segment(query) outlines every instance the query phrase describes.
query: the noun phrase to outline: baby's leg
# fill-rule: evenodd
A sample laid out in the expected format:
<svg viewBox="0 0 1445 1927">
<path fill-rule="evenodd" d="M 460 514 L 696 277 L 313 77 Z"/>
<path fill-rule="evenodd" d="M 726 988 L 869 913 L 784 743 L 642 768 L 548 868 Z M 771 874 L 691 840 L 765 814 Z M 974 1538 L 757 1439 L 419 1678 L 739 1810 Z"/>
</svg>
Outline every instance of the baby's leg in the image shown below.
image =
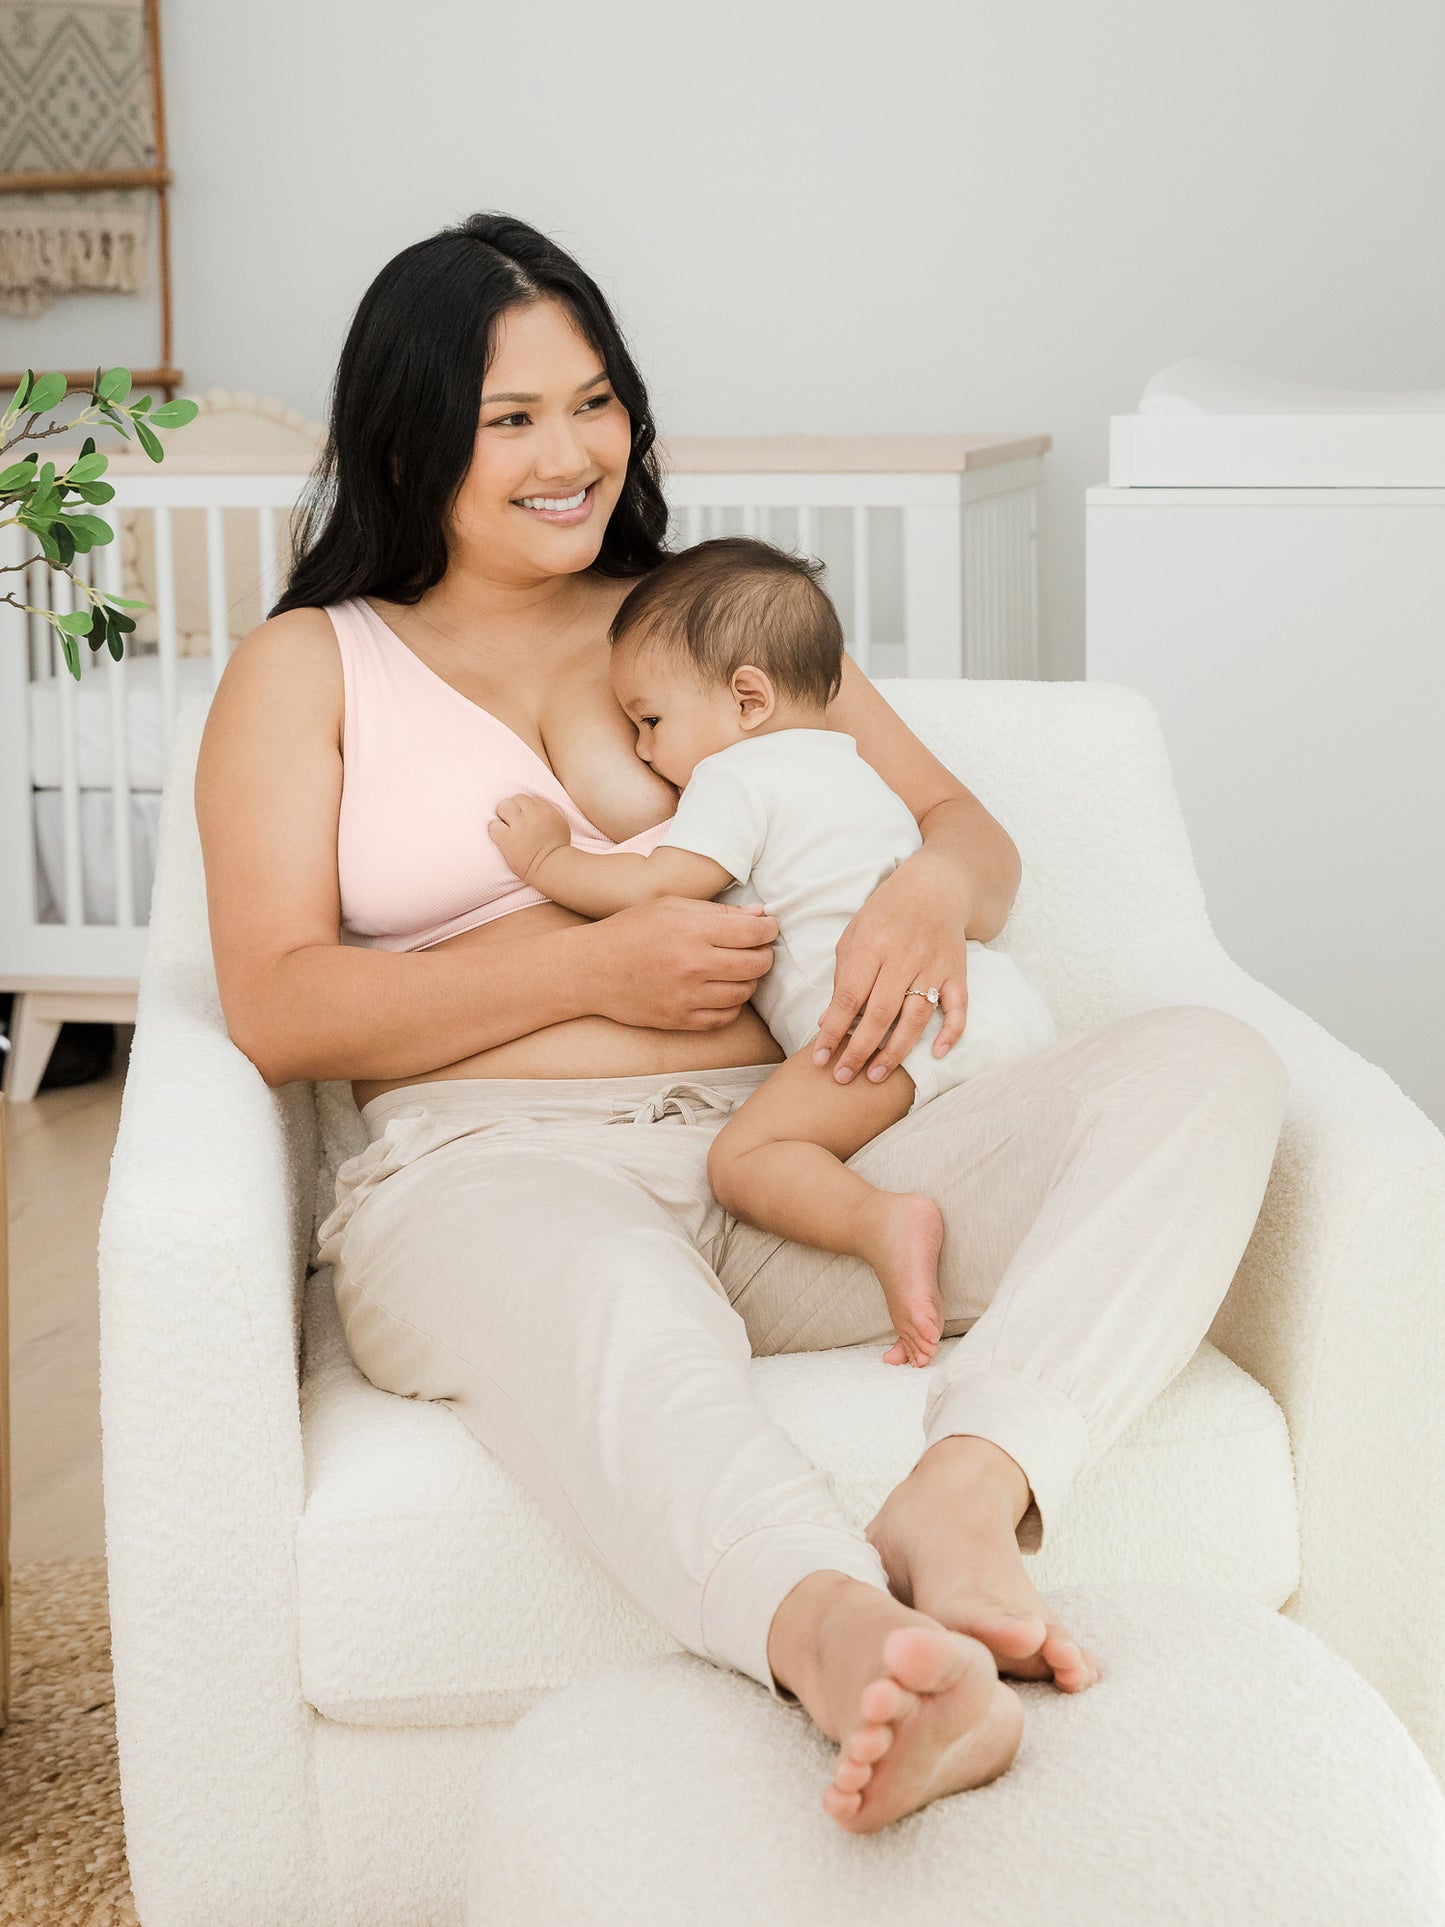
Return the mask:
<svg viewBox="0 0 1445 1927">
<path fill-rule="evenodd" d="M 711 1145 L 707 1174 L 716 1199 L 736 1218 L 795 1242 L 864 1260 L 878 1275 L 900 1341 L 884 1357 L 890 1363 L 928 1364 L 936 1351 L 944 1322 L 936 1275 L 944 1225 L 936 1203 L 926 1195 L 878 1190 L 842 1162 L 909 1111 L 915 1088 L 901 1068 L 877 1085 L 860 1078 L 839 1086 L 829 1067 L 812 1064 L 812 1041 L 775 1070 L 726 1121 Z"/>
</svg>

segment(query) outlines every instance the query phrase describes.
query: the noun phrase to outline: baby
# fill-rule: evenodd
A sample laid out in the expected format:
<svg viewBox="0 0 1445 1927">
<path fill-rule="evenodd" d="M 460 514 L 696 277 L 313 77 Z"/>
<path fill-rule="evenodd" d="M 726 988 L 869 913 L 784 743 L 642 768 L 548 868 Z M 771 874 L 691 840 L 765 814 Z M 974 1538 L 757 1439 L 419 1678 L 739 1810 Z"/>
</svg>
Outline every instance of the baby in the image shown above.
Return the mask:
<svg viewBox="0 0 1445 1927">
<path fill-rule="evenodd" d="M 1040 1048 L 1058 1035 L 1045 1001 L 1012 960 L 972 939 L 966 944 L 969 997 L 965 1034 L 940 1058 L 931 1053 L 943 1019 L 936 1007 L 922 1036 L 888 1078 L 840 1083 L 811 1056 L 820 1016 L 832 998 L 835 948 L 845 928 L 870 893 L 923 842 L 912 812 L 858 753 L 852 737 L 827 728 L 824 710 L 841 685 L 843 636 L 835 610 L 816 580 L 822 568 L 757 540 L 727 537 L 704 542 L 667 559 L 625 597 L 611 625 L 611 671 L 616 697 L 638 730 L 637 754 L 682 792 L 675 815 L 652 853 L 590 853 L 572 848 L 566 821 L 553 805 L 528 794 L 504 798 L 487 828 L 516 875 L 548 897 L 594 919 L 664 894 L 764 905 L 780 924 L 772 965 L 751 1000 L 789 1057 L 730 1116 L 713 1141 L 706 1169 L 716 1199 L 737 1218 L 797 1242 L 862 1259 L 879 1278 L 898 1337 L 885 1362 L 925 1366 L 937 1351 L 943 1320 L 936 1274 L 944 1227 L 936 1201 L 923 1194 L 877 1190 L 843 1162 L 882 1130 L 957 1083 Z M 936 1006 L 937 988 L 910 989 Z"/>
</svg>

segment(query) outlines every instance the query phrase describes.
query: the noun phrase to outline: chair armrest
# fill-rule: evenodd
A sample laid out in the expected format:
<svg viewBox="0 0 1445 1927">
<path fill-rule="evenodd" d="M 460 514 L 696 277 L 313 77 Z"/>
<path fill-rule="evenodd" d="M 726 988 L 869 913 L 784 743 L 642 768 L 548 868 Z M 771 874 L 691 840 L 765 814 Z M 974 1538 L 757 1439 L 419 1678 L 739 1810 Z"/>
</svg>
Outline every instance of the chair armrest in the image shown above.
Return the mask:
<svg viewBox="0 0 1445 1927">
<path fill-rule="evenodd" d="M 309 1084 L 272 1091 L 225 1034 L 209 975 L 162 945 L 148 955 L 99 1240 L 102 1454 L 117 1729 L 132 1882 L 143 1918 L 183 1922 L 320 1918 L 321 1835 L 311 1771 L 313 1717 L 300 1689 L 294 1538 L 304 1496 L 298 1388 L 299 1303 L 306 1270 L 311 1198 L 296 1195 L 315 1112 Z"/>
<path fill-rule="evenodd" d="M 1122 961 L 1114 980 L 1124 1009 L 1192 1002 L 1225 1009 L 1254 1025 L 1278 1051 L 1290 1072 L 1291 1092 L 1274 1166 L 1255 1231 L 1208 1337 L 1271 1392 L 1285 1413 L 1294 1457 L 1301 1532 L 1301 1584 L 1286 1610 L 1352 1662 L 1398 1712 L 1440 1776 L 1445 1777 L 1445 1668 L 1440 1655 L 1445 1554 L 1445 1137 L 1387 1075 L 1235 964 L 1214 939 L 1180 933 Z"/>
</svg>

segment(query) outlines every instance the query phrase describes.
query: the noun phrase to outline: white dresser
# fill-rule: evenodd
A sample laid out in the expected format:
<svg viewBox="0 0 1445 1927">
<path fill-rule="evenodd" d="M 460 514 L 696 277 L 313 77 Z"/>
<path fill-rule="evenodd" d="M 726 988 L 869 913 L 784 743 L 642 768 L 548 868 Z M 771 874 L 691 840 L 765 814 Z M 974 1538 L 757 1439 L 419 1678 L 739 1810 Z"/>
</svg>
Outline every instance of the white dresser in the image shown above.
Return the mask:
<svg viewBox="0 0 1445 1927">
<path fill-rule="evenodd" d="M 1332 395 L 1196 362 L 1161 371 L 1135 413 L 1112 423 L 1110 483 L 1086 491 L 1086 678 L 1138 687 L 1158 708 L 1211 914 L 1221 942 L 1242 964 L 1387 1072 L 1445 1128 L 1445 395 Z"/>
</svg>

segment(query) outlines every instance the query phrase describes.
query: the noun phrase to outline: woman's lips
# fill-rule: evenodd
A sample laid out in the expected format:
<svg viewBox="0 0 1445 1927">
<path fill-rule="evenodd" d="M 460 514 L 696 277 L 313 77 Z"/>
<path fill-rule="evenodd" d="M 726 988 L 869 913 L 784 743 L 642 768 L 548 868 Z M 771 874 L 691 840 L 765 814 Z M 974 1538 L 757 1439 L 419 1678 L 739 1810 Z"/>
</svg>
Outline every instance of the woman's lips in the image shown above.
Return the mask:
<svg viewBox="0 0 1445 1927">
<path fill-rule="evenodd" d="M 513 503 L 526 513 L 547 524 L 558 526 L 568 526 L 585 521 L 592 511 L 596 483 L 586 486 L 583 501 L 574 508 L 563 511 L 534 508 L 521 501 Z"/>
</svg>

